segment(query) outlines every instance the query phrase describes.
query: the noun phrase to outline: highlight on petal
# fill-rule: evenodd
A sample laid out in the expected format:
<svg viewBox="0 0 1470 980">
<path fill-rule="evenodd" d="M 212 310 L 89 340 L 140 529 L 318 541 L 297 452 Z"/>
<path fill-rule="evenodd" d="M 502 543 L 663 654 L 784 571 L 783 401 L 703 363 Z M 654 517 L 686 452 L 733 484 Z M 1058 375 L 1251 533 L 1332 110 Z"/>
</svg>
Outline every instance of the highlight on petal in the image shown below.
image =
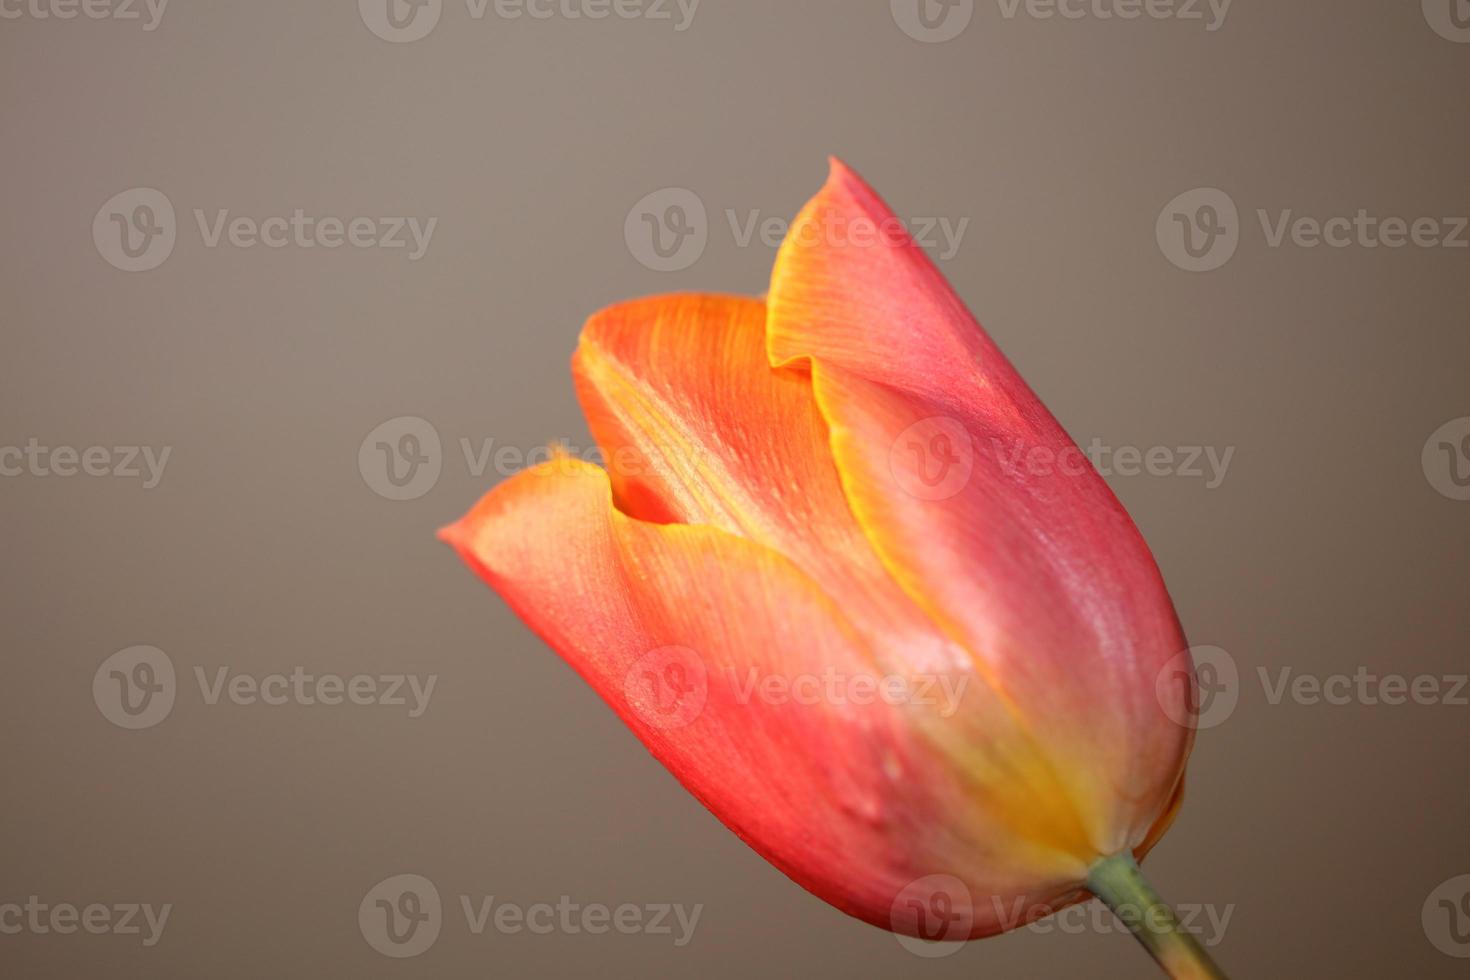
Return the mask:
<svg viewBox="0 0 1470 980">
<path fill-rule="evenodd" d="M 763 678 L 873 674 L 872 652 L 841 609 L 792 561 L 770 548 L 709 525 L 655 524 L 617 511 L 608 477 L 598 466 L 560 457 L 507 480 L 442 535 L 515 611 L 589 682 L 663 764 L 728 827 L 794 880 L 839 908 L 876 925 L 911 935 L 929 935 L 924 902 L 912 900 L 916 884 L 941 873 L 976 886 L 960 896 L 965 932 L 950 939 L 989 935 L 1018 924 L 1006 918 L 1009 909 L 1045 910 L 1079 899 L 1086 862 L 1026 836 L 1025 813 L 999 787 L 983 788 L 935 747 L 906 713 L 878 700 L 773 698 L 763 694 Z"/>
<path fill-rule="evenodd" d="M 1045 735 L 1070 784 L 1100 855 L 1145 846 L 1174 796 L 1191 737 L 1156 699 L 1155 680 L 1168 661 L 1187 646 L 1153 558 L 1138 531 L 1100 476 L 976 322 L 927 256 L 906 236 L 881 236 L 857 246 L 847 229 L 861 223 L 892 228 L 893 214 L 857 176 L 835 160 L 827 185 L 801 212 L 777 257 L 768 304 L 767 347 L 773 366 L 808 372 L 851 510 L 892 577 L 954 642 L 980 657 L 1023 715 L 1053 722 Z"/>
</svg>

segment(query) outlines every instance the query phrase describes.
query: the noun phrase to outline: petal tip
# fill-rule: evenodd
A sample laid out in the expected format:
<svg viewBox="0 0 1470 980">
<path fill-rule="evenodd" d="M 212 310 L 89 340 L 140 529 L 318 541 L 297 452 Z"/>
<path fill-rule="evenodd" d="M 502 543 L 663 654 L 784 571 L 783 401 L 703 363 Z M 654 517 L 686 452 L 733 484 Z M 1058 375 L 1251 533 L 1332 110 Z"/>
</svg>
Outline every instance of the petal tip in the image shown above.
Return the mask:
<svg viewBox="0 0 1470 980">
<path fill-rule="evenodd" d="M 881 201 L 876 192 L 857 171 L 836 155 L 828 155 L 829 170 L 827 180 L 818 198 L 823 198 L 834 193 L 842 193 L 863 205 Z"/>
<path fill-rule="evenodd" d="M 501 519 L 511 516 L 539 493 L 562 482 L 589 479 L 607 481 L 602 467 L 571 454 L 564 444 L 555 441 L 547 444 L 547 459 L 523 469 L 492 487 L 464 515 L 435 531 L 435 537 L 463 553 L 475 550 L 482 541 L 485 530 Z"/>
<path fill-rule="evenodd" d="M 435 531 L 435 539 L 452 547 L 458 547 L 464 539 L 464 532 L 461 526 L 462 519 L 445 525 Z"/>
<path fill-rule="evenodd" d="M 828 178 L 828 182 L 845 178 L 853 173 L 852 169 L 839 157 L 834 154 L 829 154 L 827 158 L 829 169 Z"/>
</svg>

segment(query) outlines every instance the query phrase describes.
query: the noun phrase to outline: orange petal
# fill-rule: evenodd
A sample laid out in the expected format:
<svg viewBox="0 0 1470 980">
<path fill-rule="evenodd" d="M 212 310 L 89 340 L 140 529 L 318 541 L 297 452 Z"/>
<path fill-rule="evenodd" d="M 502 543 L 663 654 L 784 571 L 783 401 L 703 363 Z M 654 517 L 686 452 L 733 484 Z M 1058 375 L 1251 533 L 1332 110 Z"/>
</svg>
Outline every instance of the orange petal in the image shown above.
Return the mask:
<svg viewBox="0 0 1470 980">
<path fill-rule="evenodd" d="M 712 525 L 779 551 L 803 569 L 856 618 L 865 635 L 881 640 L 880 656 L 892 669 L 944 670 L 964 665 L 941 641 L 931 622 L 892 582 L 851 514 L 829 447 L 827 427 L 814 402 L 809 379 L 797 373 L 772 371 L 765 354 L 766 305 L 757 299 L 692 294 L 657 297 L 618 304 L 589 319 L 573 361 L 573 373 L 589 426 L 607 459 L 616 497 L 630 512 L 654 521 Z"/>
</svg>

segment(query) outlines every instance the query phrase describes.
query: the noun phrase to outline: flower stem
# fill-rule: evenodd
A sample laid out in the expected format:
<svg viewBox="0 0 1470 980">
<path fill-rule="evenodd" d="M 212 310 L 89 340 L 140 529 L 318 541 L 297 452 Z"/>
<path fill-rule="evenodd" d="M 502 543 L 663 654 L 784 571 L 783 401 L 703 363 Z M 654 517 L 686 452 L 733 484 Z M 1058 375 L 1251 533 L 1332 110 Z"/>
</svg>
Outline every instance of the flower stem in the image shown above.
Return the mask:
<svg viewBox="0 0 1470 980">
<path fill-rule="evenodd" d="M 1151 887 L 1131 854 L 1125 852 L 1101 860 L 1092 868 L 1087 881 L 1089 890 L 1106 904 L 1130 930 L 1169 976 L 1175 980 L 1225 980 L 1224 974 L 1193 935 L 1183 929 L 1169 907 Z"/>
</svg>

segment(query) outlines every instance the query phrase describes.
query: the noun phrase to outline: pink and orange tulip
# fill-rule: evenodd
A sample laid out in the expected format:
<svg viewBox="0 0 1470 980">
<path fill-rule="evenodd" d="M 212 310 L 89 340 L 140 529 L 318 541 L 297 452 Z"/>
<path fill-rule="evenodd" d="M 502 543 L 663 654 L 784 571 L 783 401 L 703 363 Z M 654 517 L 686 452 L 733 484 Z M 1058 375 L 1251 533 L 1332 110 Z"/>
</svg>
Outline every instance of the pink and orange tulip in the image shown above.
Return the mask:
<svg viewBox="0 0 1470 980">
<path fill-rule="evenodd" d="M 1150 550 L 1112 492 L 876 194 L 844 165 L 834 162 L 828 182 L 790 227 L 765 298 L 679 294 L 618 304 L 590 318 L 572 362 L 576 389 L 607 468 L 561 456 L 501 483 L 441 536 L 598 691 L 652 753 L 731 830 L 800 885 L 848 914 L 907 936 L 963 940 L 993 935 L 1098 893 L 1113 903 L 1142 894 L 1135 867 L 1176 814 L 1191 740 L 1189 684 L 1157 682 L 1188 646 Z M 1212 975 L 1188 941 L 1140 936 L 1174 975 Z M 1015 465 L 1039 452 L 1057 464 L 1043 469 Z"/>
</svg>

